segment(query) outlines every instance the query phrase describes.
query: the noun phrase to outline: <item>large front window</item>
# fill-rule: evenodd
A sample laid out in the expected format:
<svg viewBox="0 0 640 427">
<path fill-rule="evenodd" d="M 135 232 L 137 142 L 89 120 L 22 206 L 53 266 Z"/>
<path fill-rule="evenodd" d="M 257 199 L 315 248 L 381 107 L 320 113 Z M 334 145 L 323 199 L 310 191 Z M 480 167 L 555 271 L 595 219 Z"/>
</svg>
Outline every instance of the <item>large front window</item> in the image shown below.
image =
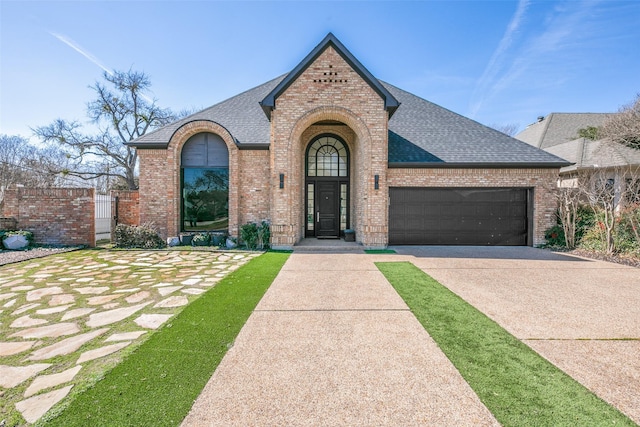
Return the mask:
<svg viewBox="0 0 640 427">
<path fill-rule="evenodd" d="M 229 206 L 229 182 L 228 151 L 225 143 L 218 135 L 207 133 L 203 133 L 192 136 L 184 145 L 181 156 L 182 162 L 181 199 L 182 231 L 226 230 L 228 226 Z"/>
</svg>

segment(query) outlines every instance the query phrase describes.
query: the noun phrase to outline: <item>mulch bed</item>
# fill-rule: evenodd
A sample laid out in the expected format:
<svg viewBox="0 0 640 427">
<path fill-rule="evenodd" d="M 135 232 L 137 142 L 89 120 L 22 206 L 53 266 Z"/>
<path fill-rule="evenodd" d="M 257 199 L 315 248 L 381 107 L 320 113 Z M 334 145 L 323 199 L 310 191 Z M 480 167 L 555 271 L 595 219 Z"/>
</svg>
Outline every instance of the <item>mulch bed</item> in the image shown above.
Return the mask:
<svg viewBox="0 0 640 427">
<path fill-rule="evenodd" d="M 563 251 L 566 253 L 582 257 L 600 260 L 640 268 L 640 257 L 630 255 L 620 254 L 613 254 L 609 255 L 604 253 L 592 251 L 581 249 L 576 249 L 568 251 Z"/>
</svg>

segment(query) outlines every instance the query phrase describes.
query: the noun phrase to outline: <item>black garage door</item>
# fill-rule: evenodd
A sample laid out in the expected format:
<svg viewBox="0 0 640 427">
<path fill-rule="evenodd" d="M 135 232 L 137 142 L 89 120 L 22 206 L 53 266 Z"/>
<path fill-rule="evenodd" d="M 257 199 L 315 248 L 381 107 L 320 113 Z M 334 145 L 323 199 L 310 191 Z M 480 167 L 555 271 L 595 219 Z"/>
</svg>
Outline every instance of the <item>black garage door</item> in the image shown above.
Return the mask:
<svg viewBox="0 0 640 427">
<path fill-rule="evenodd" d="M 389 231 L 389 244 L 394 245 L 528 245 L 528 196 L 529 190 L 520 188 L 390 188 Z"/>
</svg>

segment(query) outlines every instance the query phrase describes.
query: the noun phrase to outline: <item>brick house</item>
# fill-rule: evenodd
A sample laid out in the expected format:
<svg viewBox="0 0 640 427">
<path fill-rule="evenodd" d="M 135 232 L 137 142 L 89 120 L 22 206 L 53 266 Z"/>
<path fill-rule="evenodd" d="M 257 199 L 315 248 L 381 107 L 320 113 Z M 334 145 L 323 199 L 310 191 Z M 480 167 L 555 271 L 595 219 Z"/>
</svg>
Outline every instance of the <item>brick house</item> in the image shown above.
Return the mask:
<svg viewBox="0 0 640 427">
<path fill-rule="evenodd" d="M 536 245 L 544 242 L 544 231 L 555 222 L 555 201 L 547 192 L 553 191 L 560 167 L 568 165 L 566 161 L 376 79 L 333 34 L 329 34 L 291 72 L 146 135 L 130 143 L 137 148 L 140 160 L 140 222 L 153 222 L 165 237 L 189 231 L 225 229 L 235 237 L 243 223 L 267 220 L 271 224 L 273 248 L 290 248 L 305 237 L 340 238 L 346 230 L 354 230 L 357 241 L 366 247 L 384 247 L 390 244 Z"/>
</svg>

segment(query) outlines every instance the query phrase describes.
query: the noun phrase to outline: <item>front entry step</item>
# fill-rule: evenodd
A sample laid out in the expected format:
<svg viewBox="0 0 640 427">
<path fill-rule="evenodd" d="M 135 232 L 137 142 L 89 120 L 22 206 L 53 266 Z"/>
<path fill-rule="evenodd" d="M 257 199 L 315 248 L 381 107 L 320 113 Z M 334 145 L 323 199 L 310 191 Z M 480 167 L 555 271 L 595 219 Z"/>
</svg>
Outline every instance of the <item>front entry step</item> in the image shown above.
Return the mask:
<svg viewBox="0 0 640 427">
<path fill-rule="evenodd" d="M 328 252 L 355 253 L 364 253 L 364 248 L 362 245 L 355 242 L 346 242 L 342 239 L 335 239 L 303 238 L 300 242 L 293 247 L 294 252 L 299 253 Z"/>
</svg>

